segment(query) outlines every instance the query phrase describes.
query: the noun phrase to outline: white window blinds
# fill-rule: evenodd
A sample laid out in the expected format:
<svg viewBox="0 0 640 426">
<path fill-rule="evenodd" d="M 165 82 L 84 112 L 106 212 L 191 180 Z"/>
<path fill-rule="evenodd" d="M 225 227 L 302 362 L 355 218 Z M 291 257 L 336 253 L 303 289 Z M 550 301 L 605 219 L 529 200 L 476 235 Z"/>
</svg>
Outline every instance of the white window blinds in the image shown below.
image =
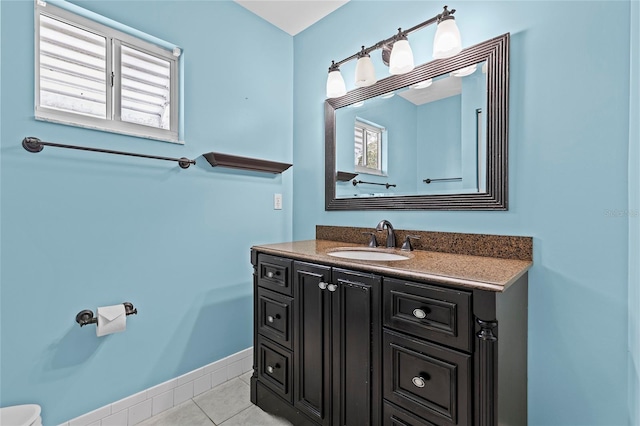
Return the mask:
<svg viewBox="0 0 640 426">
<path fill-rule="evenodd" d="M 49 108 L 103 118 L 107 118 L 106 51 L 106 38 L 47 16 L 41 16 L 40 28 L 40 104 Z"/>
<path fill-rule="evenodd" d="M 122 95 L 121 110 L 121 120 L 169 130 L 170 120 L 170 91 L 171 73 L 170 62 L 153 56 L 143 52 L 123 45 L 121 49 L 121 91 Z"/>
<path fill-rule="evenodd" d="M 378 174 L 382 174 L 382 133 L 386 129 L 358 120 L 355 121 L 354 132 L 355 170 L 362 172 L 371 172 Z"/>
<path fill-rule="evenodd" d="M 68 124 L 99 129 L 149 138 L 178 142 L 178 85 L 178 58 L 182 50 L 176 48 L 172 51 L 54 6 L 39 2 L 36 6 L 36 118 Z"/>
</svg>

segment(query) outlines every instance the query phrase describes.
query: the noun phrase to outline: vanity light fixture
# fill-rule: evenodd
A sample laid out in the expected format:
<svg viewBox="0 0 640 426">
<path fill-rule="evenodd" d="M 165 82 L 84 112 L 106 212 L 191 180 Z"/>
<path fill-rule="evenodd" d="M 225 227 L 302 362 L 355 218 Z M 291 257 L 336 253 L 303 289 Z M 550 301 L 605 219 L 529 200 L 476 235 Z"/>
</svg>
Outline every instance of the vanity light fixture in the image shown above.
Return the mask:
<svg viewBox="0 0 640 426">
<path fill-rule="evenodd" d="M 450 71 L 450 76 L 455 77 L 464 77 L 473 74 L 476 70 L 478 65 L 474 64 L 451 72 Z"/>
<path fill-rule="evenodd" d="M 377 81 L 375 74 L 374 66 L 372 62 L 369 54 L 365 51 L 365 47 L 362 45 L 362 51 L 358 55 L 358 60 L 356 64 L 355 77 L 355 87 L 367 87 L 372 85 L 376 83 Z"/>
<path fill-rule="evenodd" d="M 449 10 L 445 5 L 443 12 L 428 20 L 406 30 L 398 29 L 398 33 L 367 48 L 363 46 L 361 51 L 338 62 L 332 61 L 329 71 L 326 88 L 326 98 L 336 98 L 346 95 L 346 89 L 344 81 L 340 73 L 339 66 L 357 58 L 355 81 L 355 87 L 367 87 L 376 83 L 375 71 L 369 55 L 374 50 L 383 49 L 383 62 L 387 63 L 386 58 L 390 50 L 391 52 L 388 62 L 390 73 L 394 75 L 410 72 L 414 67 L 414 63 L 412 51 L 408 41 L 407 35 L 432 24 L 437 22 L 437 30 L 434 38 L 433 55 L 435 59 L 447 58 L 458 54 L 461 50 L 461 37 L 453 16 L 455 9 Z"/>
<path fill-rule="evenodd" d="M 432 78 L 429 78 L 429 79 L 416 83 L 410 86 L 411 89 L 423 89 L 428 87 L 432 85 L 433 81 Z"/>
<path fill-rule="evenodd" d="M 449 14 L 445 5 L 445 7 L 442 16 L 438 21 L 438 26 L 434 37 L 433 52 L 434 59 L 440 59 L 452 57 L 461 51 L 461 38 L 458 27 L 455 23 L 455 18 L 451 15 L 455 12 L 454 8 Z"/>
<path fill-rule="evenodd" d="M 344 80 L 339 70 L 339 66 L 332 61 L 332 65 L 329 69 L 329 74 L 326 85 L 326 93 L 328 98 L 334 98 L 344 96 L 346 93 L 346 89 Z"/>
<path fill-rule="evenodd" d="M 407 39 L 406 35 L 402 34 L 400 28 L 397 41 L 393 45 L 389 62 L 389 74 L 396 75 L 404 74 L 411 71 L 415 68 L 412 50 Z"/>
</svg>

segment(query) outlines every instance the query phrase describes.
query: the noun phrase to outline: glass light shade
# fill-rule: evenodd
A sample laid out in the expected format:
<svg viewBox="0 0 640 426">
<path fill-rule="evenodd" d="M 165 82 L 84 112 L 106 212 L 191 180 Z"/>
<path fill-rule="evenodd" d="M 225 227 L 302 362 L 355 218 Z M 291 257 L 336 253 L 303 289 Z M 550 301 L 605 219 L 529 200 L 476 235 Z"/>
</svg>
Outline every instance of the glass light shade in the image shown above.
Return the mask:
<svg viewBox="0 0 640 426">
<path fill-rule="evenodd" d="M 432 85 L 433 80 L 430 78 L 428 79 L 418 83 L 416 83 L 410 86 L 411 89 L 423 89 L 428 87 Z"/>
<path fill-rule="evenodd" d="M 440 22 L 437 26 L 436 35 L 435 33 L 433 48 L 433 58 L 438 59 L 449 58 L 459 53 L 462 49 L 461 38 L 460 33 L 454 19 L 447 19 Z"/>
<path fill-rule="evenodd" d="M 344 80 L 339 70 L 336 70 L 329 72 L 327 81 L 326 86 L 326 94 L 327 98 L 335 98 L 343 96 L 346 94 L 346 89 Z"/>
<path fill-rule="evenodd" d="M 395 42 L 393 45 L 389 62 L 389 72 L 393 75 L 404 74 L 413 70 L 414 68 L 414 63 L 413 54 L 409 43 L 406 39 L 402 39 Z"/>
<path fill-rule="evenodd" d="M 476 70 L 478 65 L 474 64 L 451 72 L 450 71 L 450 75 L 453 77 L 464 77 L 473 74 Z"/>
<path fill-rule="evenodd" d="M 355 87 L 367 87 L 372 85 L 376 83 L 377 81 L 375 74 L 375 70 L 372 62 L 370 56 L 364 56 L 359 58 L 356 65 L 355 76 Z"/>
</svg>

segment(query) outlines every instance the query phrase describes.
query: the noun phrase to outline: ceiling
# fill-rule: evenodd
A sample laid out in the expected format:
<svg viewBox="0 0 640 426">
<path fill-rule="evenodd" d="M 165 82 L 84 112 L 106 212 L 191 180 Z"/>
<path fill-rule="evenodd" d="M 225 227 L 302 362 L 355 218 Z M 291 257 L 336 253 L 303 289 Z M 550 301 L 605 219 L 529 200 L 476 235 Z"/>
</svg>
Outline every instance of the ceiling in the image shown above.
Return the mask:
<svg viewBox="0 0 640 426">
<path fill-rule="evenodd" d="M 399 93 L 399 96 L 403 97 L 417 106 L 442 99 L 461 94 L 462 92 L 462 79 L 458 77 L 449 77 L 437 79 L 429 86 L 429 90 L 425 90 L 409 88 Z"/>
<path fill-rule="evenodd" d="M 343 5 L 349 0 L 234 0 L 239 4 L 272 24 L 293 36 L 297 34 L 321 19 Z"/>
</svg>

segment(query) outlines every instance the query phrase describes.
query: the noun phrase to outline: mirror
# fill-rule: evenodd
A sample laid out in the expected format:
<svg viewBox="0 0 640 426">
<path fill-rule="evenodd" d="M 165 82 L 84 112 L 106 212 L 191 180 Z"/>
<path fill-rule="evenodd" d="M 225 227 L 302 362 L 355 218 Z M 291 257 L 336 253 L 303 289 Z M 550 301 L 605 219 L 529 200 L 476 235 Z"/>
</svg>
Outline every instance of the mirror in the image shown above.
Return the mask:
<svg viewBox="0 0 640 426">
<path fill-rule="evenodd" d="M 325 210 L 409 209 L 414 210 L 507 210 L 508 64 L 509 33 L 465 49 L 453 58 L 437 60 L 418 66 L 410 73 L 388 77 L 371 86 L 352 90 L 343 97 L 325 100 Z"/>
<path fill-rule="evenodd" d="M 357 175 L 351 179 L 336 179 L 336 198 L 464 193 L 484 192 L 485 186 L 484 164 L 486 160 L 484 111 L 486 107 L 486 60 L 457 72 L 438 76 L 388 93 L 337 109 L 335 113 L 336 149 L 336 166 L 338 171 Z"/>
</svg>

